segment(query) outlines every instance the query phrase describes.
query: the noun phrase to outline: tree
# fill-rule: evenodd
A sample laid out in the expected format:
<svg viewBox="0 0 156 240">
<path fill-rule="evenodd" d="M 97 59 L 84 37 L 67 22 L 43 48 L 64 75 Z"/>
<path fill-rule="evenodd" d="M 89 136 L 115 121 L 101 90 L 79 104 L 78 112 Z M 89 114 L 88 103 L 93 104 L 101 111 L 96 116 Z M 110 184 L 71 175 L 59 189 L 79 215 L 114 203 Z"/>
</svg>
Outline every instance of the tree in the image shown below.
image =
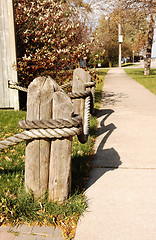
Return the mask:
<svg viewBox="0 0 156 240">
<path fill-rule="evenodd" d="M 138 9 L 138 11 L 136 11 L 132 9 L 128 9 L 125 11 L 121 12 L 121 19 L 122 33 L 124 37 L 123 47 L 125 45 L 128 47 L 129 51 L 128 50 L 129 55 L 132 55 L 133 50 L 137 56 L 141 55 L 145 52 L 147 40 L 148 26 L 148 20 L 146 19 L 146 15 L 141 11 L 143 10 Z M 126 57 L 126 54 L 123 50 L 124 57 Z"/>
<path fill-rule="evenodd" d="M 84 32 L 87 27 L 79 19 L 76 9 L 70 4 L 64 1 L 50 0 L 14 0 L 15 19 L 16 27 L 17 55 L 18 64 L 17 69 L 20 82 L 21 82 L 26 86 L 36 77 L 40 75 L 49 75 L 53 78 L 57 79 L 60 84 L 70 74 L 67 70 L 77 66 L 80 57 L 86 56 L 87 49 L 84 43 Z"/>
<path fill-rule="evenodd" d="M 117 62 L 118 57 L 118 48 L 115 46 L 117 46 L 118 38 L 118 30 L 116 22 L 113 21 L 111 17 L 110 16 L 107 20 L 106 16 L 102 16 L 99 21 L 99 24 L 96 31 L 96 39 L 98 48 L 102 50 L 103 48 L 105 51 L 105 56 L 109 64 L 109 67 L 111 67 L 113 63 L 113 62 Z"/>
<path fill-rule="evenodd" d="M 145 50 L 146 43 L 147 29 L 148 22 L 145 16 L 139 8 L 136 12 L 134 9 L 126 8 L 123 9 L 115 8 L 108 14 L 102 16 L 99 20 L 97 28 L 94 34 L 95 39 L 94 43 L 96 42 L 97 49 L 105 49 L 105 56 L 109 63 L 109 67 L 113 63 L 117 63 L 118 59 L 118 24 L 120 20 L 120 22 L 122 30 L 122 33 L 124 40 L 122 44 L 122 56 L 126 58 L 132 56 L 133 51 L 139 55 L 141 53 Z M 96 52 L 95 50 L 95 54 L 97 54 Z"/>
<path fill-rule="evenodd" d="M 139 52 L 141 45 L 146 45 L 146 51 L 145 68 L 144 72 L 145 76 L 150 74 L 151 56 L 152 45 L 153 41 L 154 27 L 155 18 L 156 6 L 156 0 L 121 0 L 117 1 L 113 0 L 112 1 L 106 0 L 96 0 L 96 9 L 103 8 L 104 12 L 108 14 L 108 15 L 116 8 L 118 8 L 121 12 L 121 10 L 127 12 L 128 9 L 133 11 L 137 13 L 139 11 L 141 15 L 140 16 L 144 15 L 149 22 L 148 25 L 148 34 L 144 34 L 140 32 L 139 31 L 139 35 L 135 38 L 135 42 L 136 42 L 138 47 L 135 46 L 135 51 Z M 93 0 L 93 4 L 95 7 L 95 1 Z M 136 18 L 131 18 L 134 19 Z"/>
<path fill-rule="evenodd" d="M 150 75 L 151 58 L 151 54 L 153 41 L 154 30 L 155 20 L 155 11 L 154 0 L 150 0 L 152 1 L 149 1 L 148 8 L 150 17 L 149 26 L 148 37 L 147 41 L 146 54 L 145 66 L 144 71 L 144 75 Z"/>
</svg>

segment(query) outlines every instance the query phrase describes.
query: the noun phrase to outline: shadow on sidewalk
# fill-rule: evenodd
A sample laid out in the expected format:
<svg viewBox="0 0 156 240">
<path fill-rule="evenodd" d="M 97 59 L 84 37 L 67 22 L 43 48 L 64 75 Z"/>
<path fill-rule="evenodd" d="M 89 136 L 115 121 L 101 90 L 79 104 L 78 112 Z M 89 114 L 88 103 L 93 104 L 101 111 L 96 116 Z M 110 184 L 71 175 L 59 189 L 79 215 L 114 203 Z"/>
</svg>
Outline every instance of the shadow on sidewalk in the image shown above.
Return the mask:
<svg viewBox="0 0 156 240">
<path fill-rule="evenodd" d="M 99 111 L 98 118 L 104 116 L 102 120 L 100 122 L 100 126 L 97 130 L 97 139 L 100 135 L 104 135 L 103 139 L 100 142 L 96 151 L 94 160 L 92 162 L 92 169 L 90 173 L 90 177 L 88 182 L 86 184 L 86 188 L 88 188 L 93 184 L 104 174 L 108 171 L 111 171 L 116 169 L 123 163 L 120 161 L 120 157 L 116 150 L 112 147 L 113 148 L 104 149 L 104 147 L 108 139 L 116 128 L 114 124 L 112 123 L 105 125 L 105 122 L 106 120 L 114 111 L 110 109 L 102 109 L 100 110 Z"/>
<path fill-rule="evenodd" d="M 124 93 L 117 93 L 104 91 L 102 94 L 102 96 L 101 105 L 105 106 L 110 105 L 115 105 L 115 104 L 123 101 L 123 99 L 128 98 L 128 97 L 129 96 Z"/>
</svg>

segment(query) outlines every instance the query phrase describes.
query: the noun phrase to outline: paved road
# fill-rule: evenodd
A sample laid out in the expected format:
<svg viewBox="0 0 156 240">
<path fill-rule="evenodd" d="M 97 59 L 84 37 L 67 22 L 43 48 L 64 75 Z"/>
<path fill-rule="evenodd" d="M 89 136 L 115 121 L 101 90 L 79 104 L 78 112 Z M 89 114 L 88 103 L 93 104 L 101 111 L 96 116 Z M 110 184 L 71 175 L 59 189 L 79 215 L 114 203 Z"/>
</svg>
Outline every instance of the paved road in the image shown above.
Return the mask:
<svg viewBox="0 0 156 240">
<path fill-rule="evenodd" d="M 93 168 L 90 174 L 90 179 L 87 184 L 86 195 L 88 199 L 88 211 L 81 218 L 78 225 L 75 240 L 156 240 L 156 96 L 139 84 L 133 80 L 125 73 L 123 69 L 117 68 L 111 68 L 106 77 L 101 105 L 98 118 L 99 123 L 95 148 L 96 156 L 92 163 Z"/>
</svg>

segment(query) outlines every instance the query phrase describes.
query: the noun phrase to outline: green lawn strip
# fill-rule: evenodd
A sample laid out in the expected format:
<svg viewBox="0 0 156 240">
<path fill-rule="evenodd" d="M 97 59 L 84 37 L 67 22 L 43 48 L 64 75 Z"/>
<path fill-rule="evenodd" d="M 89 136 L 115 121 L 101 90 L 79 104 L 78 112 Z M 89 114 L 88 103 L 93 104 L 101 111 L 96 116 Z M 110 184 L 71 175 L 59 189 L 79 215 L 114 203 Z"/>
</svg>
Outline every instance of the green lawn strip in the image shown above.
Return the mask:
<svg viewBox="0 0 156 240">
<path fill-rule="evenodd" d="M 144 75 L 144 69 L 136 68 L 138 69 L 124 69 L 126 73 L 136 81 L 145 87 L 153 93 L 156 94 L 156 69 L 151 69 L 151 74 L 147 76 Z"/>
<path fill-rule="evenodd" d="M 122 67 L 126 67 L 135 66 L 135 64 L 131 63 L 127 63 L 125 64 L 126 63 L 122 64 Z"/>
<path fill-rule="evenodd" d="M 9 223 L 15 225 L 24 223 L 28 224 L 49 225 L 59 225 L 65 229 L 64 234 L 67 239 L 73 239 L 75 228 L 80 215 L 84 212 L 87 207 L 87 199 L 83 193 L 84 187 L 84 183 L 87 178 L 90 167 L 90 160 L 94 153 L 93 147 L 94 147 L 96 127 L 97 123 L 96 116 L 97 111 L 101 97 L 103 82 L 106 71 L 99 72 L 99 78 L 96 85 L 96 92 L 95 113 L 91 116 L 90 125 L 90 134 L 87 144 L 80 144 L 76 136 L 73 138 L 72 159 L 72 193 L 68 200 L 61 204 L 56 202 L 57 203 L 48 202 L 47 193 L 43 199 L 35 200 L 32 193 L 26 193 L 24 187 L 24 176 L 25 154 L 25 142 L 13 146 L 7 149 L 0 151 L 0 225 Z M 27 112 L 6 110 L 0 110 L 0 140 L 4 139 L 22 131 L 22 130 L 17 127 L 18 121 L 25 118 Z"/>
<path fill-rule="evenodd" d="M 101 99 L 102 92 L 104 81 L 104 79 L 106 75 L 109 70 L 110 69 L 101 69 L 97 71 L 98 73 L 98 79 L 96 83 L 96 87 L 95 102 L 95 107 L 94 105 L 95 115 L 97 115 L 97 111 L 99 108 L 100 103 Z"/>
</svg>

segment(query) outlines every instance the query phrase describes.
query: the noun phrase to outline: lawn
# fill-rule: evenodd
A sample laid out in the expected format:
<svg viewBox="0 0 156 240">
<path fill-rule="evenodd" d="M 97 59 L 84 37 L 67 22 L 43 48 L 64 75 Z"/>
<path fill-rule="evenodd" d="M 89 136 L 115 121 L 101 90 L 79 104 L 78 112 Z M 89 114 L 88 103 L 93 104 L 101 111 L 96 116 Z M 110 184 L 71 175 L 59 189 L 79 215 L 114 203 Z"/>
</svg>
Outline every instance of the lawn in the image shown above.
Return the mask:
<svg viewBox="0 0 156 240">
<path fill-rule="evenodd" d="M 35 201 L 32 193 L 26 193 L 24 187 L 25 156 L 25 142 L 19 144 L 4 150 L 0 150 L 0 225 L 5 224 L 20 224 L 24 223 L 42 225 L 58 225 L 63 228 L 64 236 L 68 239 L 73 239 L 77 222 L 80 216 L 87 208 L 87 200 L 84 194 L 84 183 L 87 179 L 90 168 L 90 161 L 94 154 L 94 147 L 96 127 L 97 123 L 96 116 L 98 109 L 102 91 L 103 81 L 106 74 L 107 70 L 99 71 L 99 77 L 96 81 L 95 106 L 95 110 L 90 119 L 90 134 L 87 144 L 80 144 L 76 136 L 73 138 L 72 159 L 72 193 L 68 200 L 61 204 L 59 203 L 48 202 L 46 193 L 45 198 Z M 17 127 L 18 121 L 26 118 L 26 112 L 22 111 L 0 110 L 0 140 L 4 139 L 22 131 L 22 130 Z"/>
<path fill-rule="evenodd" d="M 144 69 L 136 68 L 138 69 L 124 69 L 126 73 L 136 81 L 145 87 L 149 90 L 156 95 L 156 69 L 151 69 L 151 75 L 147 76 L 144 76 Z"/>
</svg>

